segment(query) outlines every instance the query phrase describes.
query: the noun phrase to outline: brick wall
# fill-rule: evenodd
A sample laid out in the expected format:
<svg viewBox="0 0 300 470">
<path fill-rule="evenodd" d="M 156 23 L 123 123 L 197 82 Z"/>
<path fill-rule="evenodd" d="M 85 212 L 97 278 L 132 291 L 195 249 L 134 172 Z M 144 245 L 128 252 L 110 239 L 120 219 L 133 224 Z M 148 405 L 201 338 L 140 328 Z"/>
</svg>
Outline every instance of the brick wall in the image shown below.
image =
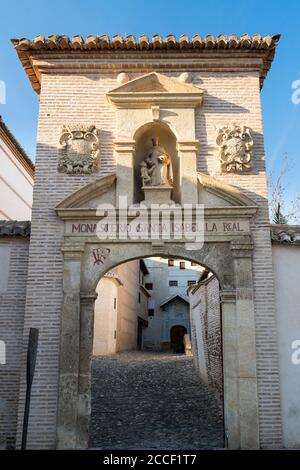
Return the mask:
<svg viewBox="0 0 300 470">
<path fill-rule="evenodd" d="M 114 171 L 113 142 L 115 136 L 115 112 L 106 101 L 105 92 L 117 86 L 117 67 L 115 74 L 107 71 L 114 59 L 112 54 L 106 56 L 106 71 L 84 74 L 81 69 L 80 74 L 69 71 L 64 74 L 44 74 L 42 79 L 36 163 L 36 176 L 33 200 L 32 235 L 28 281 L 28 294 L 26 303 L 25 338 L 31 325 L 41 328 L 40 349 L 37 365 L 38 379 L 33 388 L 32 410 L 30 418 L 29 446 L 51 448 L 55 447 L 55 436 L 62 287 L 62 258 L 60 247 L 63 235 L 63 225 L 55 215 L 54 208 L 61 199 L 94 179 Z M 257 346 L 258 386 L 260 417 L 260 437 L 262 447 L 279 446 L 281 442 L 280 405 L 274 297 L 271 250 L 268 222 L 263 140 L 259 84 L 259 74 L 249 66 L 249 72 L 242 68 L 232 72 L 211 71 L 202 64 L 193 64 L 194 84 L 198 84 L 205 92 L 203 106 L 198 109 L 196 115 L 196 137 L 200 142 L 198 169 L 239 187 L 259 205 L 260 209 L 252 225 L 254 244 L 254 274 Z M 68 176 L 57 173 L 57 147 L 61 126 L 72 122 L 95 124 L 101 131 L 101 167 L 98 173 L 88 176 Z M 215 139 L 216 135 L 215 126 L 224 125 L 231 122 L 250 126 L 254 137 L 254 167 L 251 173 L 243 175 L 221 175 L 217 161 Z M 134 65 L 131 61 L 126 67 L 131 77 L 138 76 L 130 72 L 139 68 L 140 74 L 155 70 L 174 76 L 190 68 L 190 60 L 174 51 L 171 58 L 164 60 L 163 51 L 156 64 L 143 66 L 143 56 L 138 55 Z M 24 397 L 24 381 L 23 377 L 19 417 L 21 421 Z M 182 62 L 176 71 L 170 72 L 178 59 Z M 240 64 L 244 62 L 247 66 L 248 60 L 242 57 Z"/>
<path fill-rule="evenodd" d="M 9 263 L 6 271 L 1 255 L 1 273 L 2 279 L 7 276 L 6 288 L 1 289 L 0 298 L 0 340 L 5 342 L 6 348 L 6 364 L 0 364 L 0 440 L 4 445 L 10 447 L 15 445 L 15 441 L 17 422 L 17 418 L 21 354 L 24 317 L 27 273 L 28 259 L 29 239 L 21 239 L 13 237 L 1 237 L 0 242 L 1 254 L 8 253 Z"/>
<path fill-rule="evenodd" d="M 201 377 L 212 389 L 218 398 L 223 398 L 222 350 L 221 325 L 219 284 L 216 276 L 212 276 L 189 290 L 191 319 L 194 332 L 192 345 L 195 365 Z"/>
</svg>

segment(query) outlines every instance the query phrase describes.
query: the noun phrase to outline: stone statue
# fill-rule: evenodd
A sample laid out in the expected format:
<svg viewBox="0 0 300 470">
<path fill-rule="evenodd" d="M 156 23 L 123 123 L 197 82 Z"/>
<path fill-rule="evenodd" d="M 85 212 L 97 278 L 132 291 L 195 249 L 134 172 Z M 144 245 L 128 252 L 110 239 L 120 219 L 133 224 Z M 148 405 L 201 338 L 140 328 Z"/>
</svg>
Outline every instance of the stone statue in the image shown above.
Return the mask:
<svg viewBox="0 0 300 470">
<path fill-rule="evenodd" d="M 152 138 L 152 146 L 147 155 L 145 159 L 140 163 L 141 171 L 142 186 L 160 186 L 171 187 L 173 182 L 172 177 L 172 170 L 170 158 L 163 147 L 159 145 L 158 138 Z"/>
<path fill-rule="evenodd" d="M 233 124 L 219 129 L 216 142 L 219 146 L 219 155 L 221 163 L 222 171 L 227 172 L 241 172 L 252 169 L 253 163 L 252 159 L 253 141 L 249 128 Z"/>
</svg>

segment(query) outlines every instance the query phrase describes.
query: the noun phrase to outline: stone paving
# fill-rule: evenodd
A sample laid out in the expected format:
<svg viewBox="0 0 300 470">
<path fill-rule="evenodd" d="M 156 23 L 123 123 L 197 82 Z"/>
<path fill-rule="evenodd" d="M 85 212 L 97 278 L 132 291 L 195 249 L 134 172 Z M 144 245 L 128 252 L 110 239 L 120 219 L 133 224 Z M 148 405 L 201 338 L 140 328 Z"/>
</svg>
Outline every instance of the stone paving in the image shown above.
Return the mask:
<svg viewBox="0 0 300 470">
<path fill-rule="evenodd" d="M 159 353 L 132 351 L 104 357 L 93 358 L 92 371 L 92 411 L 90 433 L 90 448 L 109 449 L 207 449 L 223 448 L 223 430 L 222 407 L 198 376 L 193 366 L 193 358 L 169 353 Z"/>
</svg>

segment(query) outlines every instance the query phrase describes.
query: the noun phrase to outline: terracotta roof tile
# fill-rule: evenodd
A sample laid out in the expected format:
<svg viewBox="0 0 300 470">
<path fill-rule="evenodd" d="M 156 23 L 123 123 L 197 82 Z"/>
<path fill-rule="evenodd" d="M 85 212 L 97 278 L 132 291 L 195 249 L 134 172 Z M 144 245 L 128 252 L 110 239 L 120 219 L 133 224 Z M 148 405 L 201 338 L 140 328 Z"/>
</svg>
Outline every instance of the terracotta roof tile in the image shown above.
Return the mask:
<svg viewBox="0 0 300 470">
<path fill-rule="evenodd" d="M 167 35 L 164 39 L 160 34 L 155 34 L 151 39 L 145 34 L 141 35 L 138 39 L 132 35 L 124 37 L 118 34 L 110 38 L 106 35 L 88 35 L 85 40 L 81 35 L 76 35 L 70 38 L 65 35 L 54 35 L 46 37 L 40 35 L 31 40 L 26 38 L 14 39 L 11 40 L 16 50 L 24 68 L 31 82 L 33 89 L 39 93 L 40 89 L 39 79 L 36 75 L 29 56 L 45 51 L 45 53 L 50 52 L 70 51 L 80 53 L 91 51 L 145 51 L 149 50 L 158 51 L 168 51 L 173 50 L 184 51 L 188 50 L 201 53 L 205 51 L 234 50 L 241 50 L 239 51 L 251 50 L 263 54 L 264 65 L 261 74 L 261 84 L 262 84 L 273 59 L 276 46 L 280 38 L 280 34 L 263 36 L 256 34 L 252 36 L 245 34 L 239 38 L 235 33 L 228 36 L 221 34 L 217 36 L 207 34 L 204 38 L 197 34 L 190 38 L 188 35 L 184 34 L 178 38 L 171 34 Z"/>
<path fill-rule="evenodd" d="M 300 245 L 300 226 L 298 225 L 278 224 L 275 224 L 271 225 L 271 239 L 273 243 L 290 244 L 295 244 Z"/>
<path fill-rule="evenodd" d="M 31 223 L 30 221 L 12 221 L 0 220 L 0 238 L 1 236 L 14 237 L 30 237 Z"/>
<path fill-rule="evenodd" d="M 80 35 L 76 35 L 70 38 L 65 35 L 51 35 L 47 38 L 40 35 L 31 40 L 25 38 L 11 39 L 17 51 L 45 49 L 66 49 L 70 50 L 75 49 L 125 49 L 142 49 L 146 47 L 152 49 L 159 45 L 164 49 L 172 48 L 179 49 L 183 47 L 190 48 L 219 48 L 223 49 L 238 48 L 246 49 L 250 48 L 257 49 L 271 49 L 277 46 L 280 35 L 266 36 L 261 36 L 258 34 L 251 36 L 244 34 L 239 38 L 234 34 L 227 36 L 222 34 L 216 37 L 209 35 L 203 38 L 198 35 L 194 35 L 190 40 L 187 34 L 181 35 L 178 40 L 173 34 L 167 35 L 165 39 L 156 33 L 150 41 L 147 35 L 141 35 L 138 40 L 132 35 L 124 37 L 120 35 L 114 35 L 111 40 L 107 35 L 88 35 L 85 41 Z"/>
</svg>

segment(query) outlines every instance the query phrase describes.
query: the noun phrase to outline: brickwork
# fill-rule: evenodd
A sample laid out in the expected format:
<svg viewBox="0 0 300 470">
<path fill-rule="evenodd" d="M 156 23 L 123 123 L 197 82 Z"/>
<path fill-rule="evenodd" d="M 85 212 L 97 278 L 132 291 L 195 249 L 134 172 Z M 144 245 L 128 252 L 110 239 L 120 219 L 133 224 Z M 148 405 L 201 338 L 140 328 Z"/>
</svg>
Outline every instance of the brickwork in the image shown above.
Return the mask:
<svg viewBox="0 0 300 470">
<path fill-rule="evenodd" d="M 115 110 L 106 102 L 105 93 L 117 85 L 117 74 L 121 67 L 112 62 L 119 59 L 118 54 L 106 55 L 106 70 L 103 74 L 100 69 L 94 73 L 78 74 L 69 70 L 64 73 L 44 74 L 42 78 L 36 164 L 36 175 L 33 200 L 32 233 L 28 279 L 28 294 L 26 304 L 25 339 L 30 325 L 41 329 L 39 356 L 37 366 L 38 380 L 34 383 L 28 442 L 30 447 L 55 448 L 58 370 L 62 292 L 62 275 L 63 265 L 60 247 L 63 236 L 63 224 L 56 216 L 54 208 L 63 198 L 95 179 L 115 171 L 115 163 L 113 155 L 113 141 L 116 137 Z M 199 169 L 241 189 L 259 205 L 258 214 L 253 222 L 255 307 L 256 311 L 258 383 L 260 415 L 260 435 L 262 447 L 279 446 L 281 441 L 277 349 L 270 237 L 268 226 L 267 200 L 260 98 L 259 72 L 247 57 L 242 57 L 239 65 L 232 65 L 230 71 L 205 68 L 205 64 L 193 65 L 194 83 L 205 91 L 203 106 L 198 108 L 196 118 L 196 137 L 200 143 L 198 162 Z M 101 165 L 99 172 L 89 176 L 70 176 L 57 173 L 57 149 L 61 126 L 72 122 L 96 125 L 100 130 Z M 250 173 L 241 175 L 221 174 L 217 157 L 215 126 L 228 124 L 230 122 L 249 126 L 254 136 L 254 168 Z M 145 66 L 141 55 L 135 64 L 128 62 L 126 69 L 132 78 L 148 71 L 159 70 L 170 76 L 178 76 L 179 71 L 190 71 L 190 58 L 179 52 L 170 54 L 167 62 L 158 51 L 154 53 L 158 59 Z M 24 380 L 23 376 L 19 413 L 20 425 L 24 403 Z M 91 69 L 94 60 L 91 55 Z"/>
<path fill-rule="evenodd" d="M 4 266 L 1 262 L 1 276 L 6 276 L 8 273 L 7 283 L 7 288 L 0 293 L 0 340 L 5 342 L 6 348 L 6 364 L 1 364 L 0 369 L 0 441 L 4 442 L 5 446 L 11 447 L 15 446 L 15 441 L 17 422 L 17 415 L 19 388 L 19 384 L 21 365 L 21 353 L 24 319 L 27 273 L 28 261 L 29 239 L 18 238 L 14 237 L 1 237 L 0 242 L 1 251 L 4 250 L 8 253 L 9 259 L 8 272 L 4 273 Z"/>
<path fill-rule="evenodd" d="M 194 335 L 193 350 L 195 365 L 199 372 L 201 377 L 207 382 L 218 398 L 223 398 L 222 352 L 221 323 L 219 284 L 218 279 L 214 276 L 211 277 L 197 285 L 189 291 L 191 310 L 191 319 L 194 324 L 199 325 L 197 333 Z M 200 348 L 204 354 L 199 354 Z"/>
</svg>

